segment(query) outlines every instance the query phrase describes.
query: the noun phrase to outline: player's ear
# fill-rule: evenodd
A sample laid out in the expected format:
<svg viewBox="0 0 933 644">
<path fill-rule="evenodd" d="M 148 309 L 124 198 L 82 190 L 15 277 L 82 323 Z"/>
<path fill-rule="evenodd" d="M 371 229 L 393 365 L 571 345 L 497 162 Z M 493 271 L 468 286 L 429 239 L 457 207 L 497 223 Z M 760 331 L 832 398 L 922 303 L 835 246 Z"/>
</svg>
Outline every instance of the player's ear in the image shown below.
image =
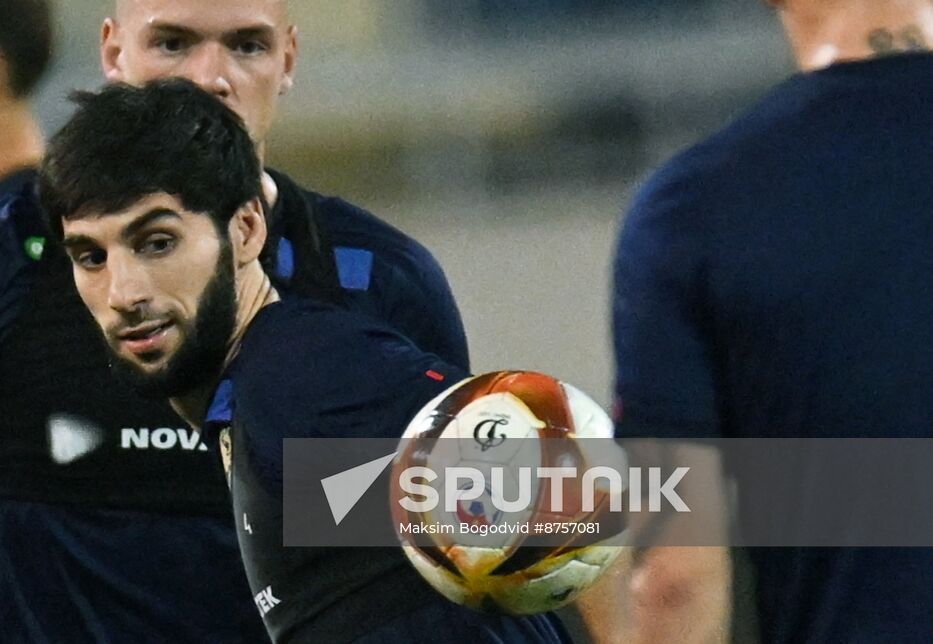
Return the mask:
<svg viewBox="0 0 933 644">
<path fill-rule="evenodd" d="M 279 95 L 286 95 L 291 89 L 294 82 L 294 74 L 298 53 L 298 46 L 297 37 L 298 33 L 297 26 L 291 25 L 288 29 L 286 36 L 284 51 L 284 72 L 279 90 Z"/>
<path fill-rule="evenodd" d="M 255 197 L 244 204 L 237 210 L 230 222 L 228 231 L 233 248 L 235 260 L 238 266 L 244 266 L 259 258 L 267 238 L 266 222 L 260 198 Z"/>
<path fill-rule="evenodd" d="M 111 83 L 127 81 L 123 66 L 123 56 L 122 35 L 116 22 L 113 18 L 108 17 L 104 21 L 101 29 L 100 52 L 101 66 L 106 79 Z"/>
</svg>

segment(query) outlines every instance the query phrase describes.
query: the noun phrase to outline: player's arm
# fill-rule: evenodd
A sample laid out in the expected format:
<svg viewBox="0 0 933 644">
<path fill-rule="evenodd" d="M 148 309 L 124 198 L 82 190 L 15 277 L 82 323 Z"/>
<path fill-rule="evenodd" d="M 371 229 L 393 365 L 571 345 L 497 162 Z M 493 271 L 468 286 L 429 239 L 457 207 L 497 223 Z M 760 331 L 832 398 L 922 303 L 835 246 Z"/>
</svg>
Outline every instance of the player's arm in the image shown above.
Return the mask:
<svg viewBox="0 0 933 644">
<path fill-rule="evenodd" d="M 731 567 L 728 548 L 714 546 L 662 546 L 636 549 L 631 555 L 620 559 L 598 584 L 579 600 L 577 608 L 595 643 L 652 644 L 658 642 L 675 642 L 689 644 L 712 644 L 728 641 L 731 621 Z M 708 447 L 684 446 L 689 453 L 674 457 L 690 464 L 692 476 L 686 476 L 677 491 L 686 498 L 702 498 L 702 508 L 696 508 L 690 517 L 674 516 L 665 521 L 660 533 L 651 534 L 650 541 L 688 543 L 692 540 L 714 543 L 725 543 L 728 518 L 723 510 L 727 507 L 721 473 L 720 457 L 716 450 Z M 648 513 L 632 513 L 628 525 L 636 542 L 658 526 L 650 525 L 656 518 Z"/>
<path fill-rule="evenodd" d="M 408 275 L 401 275 L 395 282 L 398 286 L 387 304 L 389 308 L 387 318 L 419 347 L 442 358 L 445 362 L 465 370 L 469 370 L 469 357 L 467 341 L 461 315 L 447 278 L 440 264 L 428 250 L 413 240 L 409 250 L 411 261 L 415 263 Z"/>
<path fill-rule="evenodd" d="M 715 262 L 715 219 L 709 215 L 719 204 L 706 193 L 716 186 L 694 157 L 682 156 L 655 176 L 640 193 L 628 215 L 620 237 L 614 267 L 613 318 L 616 370 L 616 434 L 623 439 L 656 438 L 655 447 L 672 451 L 671 462 L 693 466 L 677 489 L 703 505 L 688 516 L 671 516 L 660 532 L 654 516 L 632 513 L 629 521 L 642 544 L 668 543 L 670 547 L 651 547 L 638 551 L 628 568 L 619 567 L 607 578 L 603 590 L 589 593 L 580 610 L 602 642 L 714 642 L 727 639 L 730 613 L 731 577 L 725 530 L 728 520 L 721 457 L 714 447 L 701 441 L 721 436 L 722 391 L 720 387 L 713 296 L 708 290 L 706 276 Z M 691 547 L 697 543 L 715 544 L 719 547 Z M 644 530 L 650 528 L 657 531 L 648 538 Z"/>
</svg>

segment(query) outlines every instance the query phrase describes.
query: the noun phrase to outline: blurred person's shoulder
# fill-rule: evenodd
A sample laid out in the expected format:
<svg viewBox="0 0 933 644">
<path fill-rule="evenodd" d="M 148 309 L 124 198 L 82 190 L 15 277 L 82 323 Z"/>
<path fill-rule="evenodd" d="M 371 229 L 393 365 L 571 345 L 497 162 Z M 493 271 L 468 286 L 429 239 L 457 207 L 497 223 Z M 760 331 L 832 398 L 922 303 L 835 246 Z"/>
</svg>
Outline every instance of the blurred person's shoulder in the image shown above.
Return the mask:
<svg viewBox="0 0 933 644">
<path fill-rule="evenodd" d="M 324 227 L 330 241 L 335 248 L 359 248 L 390 255 L 394 258 L 407 260 L 413 263 L 436 263 L 430 252 L 421 244 L 408 235 L 366 210 L 339 197 L 325 195 L 303 187 L 282 172 L 266 169 L 275 181 L 286 204 L 293 203 L 299 196 L 314 213 L 319 224 Z"/>
<path fill-rule="evenodd" d="M 649 176 L 637 193 L 629 216 L 679 218 L 684 226 L 702 221 L 705 229 L 711 224 L 734 222 L 736 217 L 754 216 L 769 199 L 788 189 L 798 190 L 821 185 L 820 169 L 830 156 L 841 154 L 856 141 L 856 136 L 871 137 L 883 129 L 904 137 L 923 128 L 925 122 L 933 127 L 933 113 L 921 107 L 933 99 L 933 86 L 926 81 L 933 72 L 933 54 L 923 53 L 840 63 L 818 71 L 796 74 L 767 91 L 765 95 L 713 134 L 679 152 Z M 905 122 L 906 113 L 916 114 L 916 123 Z"/>
<path fill-rule="evenodd" d="M 326 246 L 333 250 L 338 282 L 344 293 L 344 303 L 353 310 L 375 316 L 410 338 L 420 347 L 464 368 L 469 366 L 466 338 L 460 314 L 443 269 L 429 250 L 413 238 L 369 212 L 338 197 L 328 196 L 303 188 L 283 173 L 267 169 L 279 188 L 279 198 L 272 217 L 282 223 L 295 216 L 311 217 Z"/>
<path fill-rule="evenodd" d="M 30 167 L 9 174 L 0 178 L 0 286 L 4 291 L 11 286 L 16 276 L 25 266 L 33 264 L 41 257 L 47 235 L 36 192 L 36 171 Z"/>
<path fill-rule="evenodd" d="M 36 227 L 41 223 L 41 218 L 36 191 L 37 171 L 33 168 L 24 168 L 4 176 L 0 176 L 0 213 L 0 220 L 8 225 Z"/>
</svg>

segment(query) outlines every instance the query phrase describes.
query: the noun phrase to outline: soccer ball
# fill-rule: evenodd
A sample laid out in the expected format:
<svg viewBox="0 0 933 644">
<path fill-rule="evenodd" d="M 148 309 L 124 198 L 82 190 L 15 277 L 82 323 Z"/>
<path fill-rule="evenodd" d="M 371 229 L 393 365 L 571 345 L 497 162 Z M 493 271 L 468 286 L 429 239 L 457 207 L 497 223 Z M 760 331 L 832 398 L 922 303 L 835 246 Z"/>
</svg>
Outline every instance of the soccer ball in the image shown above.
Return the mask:
<svg viewBox="0 0 933 644">
<path fill-rule="evenodd" d="M 576 439 L 612 439 L 614 426 L 603 410 L 580 390 L 544 374 L 518 371 L 501 371 L 473 377 L 456 384 L 426 405 L 407 427 L 393 464 L 391 499 L 393 522 L 407 558 L 428 582 L 450 600 L 476 609 L 528 614 L 551 610 L 572 601 L 610 566 L 621 551 L 621 518 L 609 510 L 612 498 L 622 491 L 591 484 L 589 491 L 581 484 L 580 475 L 557 478 L 535 476 L 539 468 L 573 468 L 578 474 L 597 461 L 606 461 L 606 451 L 616 447 L 609 440 L 591 441 Z M 554 493 L 559 492 L 560 502 L 555 510 Z"/>
</svg>

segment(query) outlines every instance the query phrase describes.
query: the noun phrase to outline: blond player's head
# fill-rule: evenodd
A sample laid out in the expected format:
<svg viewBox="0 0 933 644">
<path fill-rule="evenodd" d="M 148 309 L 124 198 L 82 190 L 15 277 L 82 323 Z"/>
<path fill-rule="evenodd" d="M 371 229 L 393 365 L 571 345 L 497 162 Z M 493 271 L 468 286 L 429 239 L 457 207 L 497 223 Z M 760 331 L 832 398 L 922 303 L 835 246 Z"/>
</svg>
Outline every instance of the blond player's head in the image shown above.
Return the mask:
<svg viewBox="0 0 933 644">
<path fill-rule="evenodd" d="M 155 78 L 184 77 L 220 98 L 243 119 L 253 138 L 261 146 L 274 119 L 279 97 L 290 91 L 297 54 L 297 28 L 289 22 L 286 0 L 116 0 L 113 14 L 103 22 L 101 37 L 101 61 L 104 74 L 109 81 L 140 85 Z"/>
</svg>

